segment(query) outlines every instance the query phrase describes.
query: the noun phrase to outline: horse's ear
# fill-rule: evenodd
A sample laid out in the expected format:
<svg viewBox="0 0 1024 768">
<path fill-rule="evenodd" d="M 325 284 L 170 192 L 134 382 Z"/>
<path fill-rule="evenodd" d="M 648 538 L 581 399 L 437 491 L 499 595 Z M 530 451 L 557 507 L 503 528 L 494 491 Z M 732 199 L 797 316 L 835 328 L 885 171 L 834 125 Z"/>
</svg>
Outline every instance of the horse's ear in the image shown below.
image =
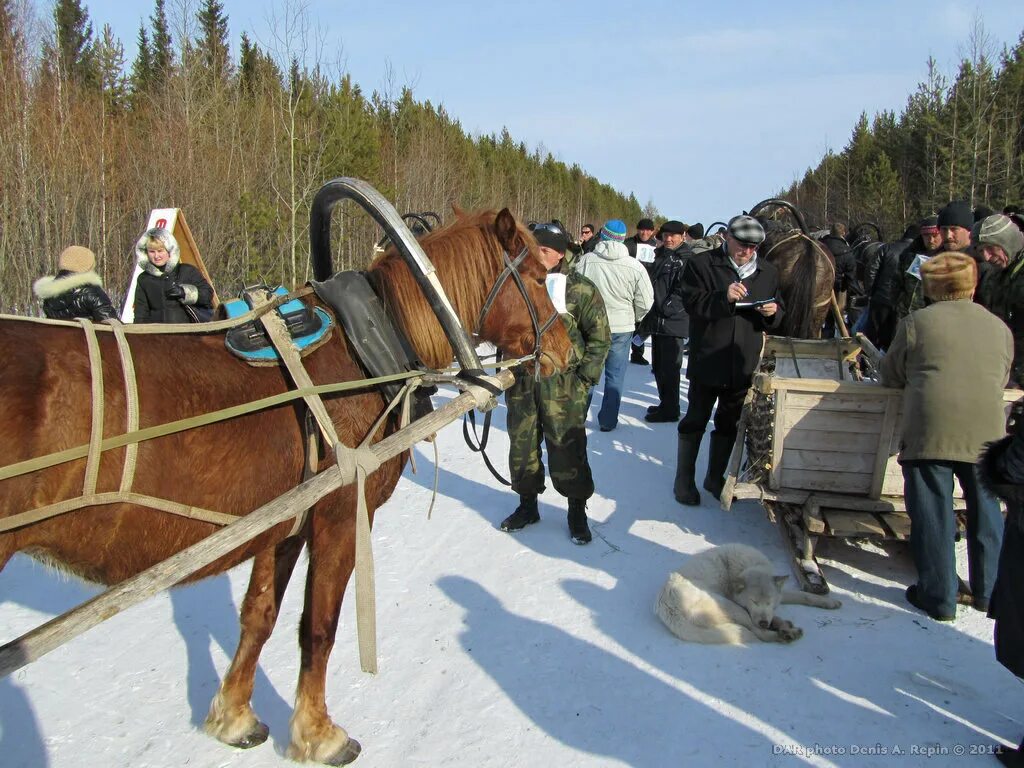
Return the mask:
<svg viewBox="0 0 1024 768">
<path fill-rule="evenodd" d="M 451 205 L 452 211 L 456 218 L 462 218 L 465 214 L 465 210 L 456 203 L 452 201 Z"/>
<path fill-rule="evenodd" d="M 517 235 L 517 225 L 514 217 L 508 208 L 503 208 L 497 215 L 495 221 L 495 232 L 499 241 L 505 249 L 509 251 L 514 250 L 514 242 Z"/>
</svg>

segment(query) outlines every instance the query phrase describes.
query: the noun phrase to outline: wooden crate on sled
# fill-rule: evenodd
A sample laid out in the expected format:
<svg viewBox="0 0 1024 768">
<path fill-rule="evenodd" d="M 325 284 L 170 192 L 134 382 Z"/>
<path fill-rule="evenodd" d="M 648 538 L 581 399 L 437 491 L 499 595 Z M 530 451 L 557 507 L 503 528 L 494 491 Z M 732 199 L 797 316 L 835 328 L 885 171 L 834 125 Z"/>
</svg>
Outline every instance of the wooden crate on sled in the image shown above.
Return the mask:
<svg viewBox="0 0 1024 768">
<path fill-rule="evenodd" d="M 734 499 L 757 498 L 779 527 L 794 556 L 794 569 L 804 589 L 826 593 L 827 586 L 813 557 L 818 536 L 902 540 L 909 538 L 910 524 L 903 495 L 903 475 L 897 460 L 900 444 L 903 390 L 884 387 L 874 379 L 879 356 L 866 338 L 802 340 L 768 336 L 745 408 L 721 503 L 727 510 Z M 1004 401 L 1007 408 L 1024 394 L 1020 390 L 1005 390 Z M 954 508 L 963 509 L 962 491 L 956 484 Z"/>
</svg>

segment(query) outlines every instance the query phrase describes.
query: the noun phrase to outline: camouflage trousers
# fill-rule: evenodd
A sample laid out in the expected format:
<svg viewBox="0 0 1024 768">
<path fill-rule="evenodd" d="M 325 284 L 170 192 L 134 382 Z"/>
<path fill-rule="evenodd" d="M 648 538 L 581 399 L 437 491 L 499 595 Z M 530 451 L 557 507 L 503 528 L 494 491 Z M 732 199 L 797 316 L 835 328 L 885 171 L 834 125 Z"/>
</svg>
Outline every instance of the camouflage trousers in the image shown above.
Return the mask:
<svg viewBox="0 0 1024 768">
<path fill-rule="evenodd" d="M 512 489 L 521 495 L 538 495 L 545 490 L 545 469 L 541 454 L 542 438 L 546 447 L 552 484 L 559 493 L 567 498 L 586 499 L 593 495 L 594 485 L 587 454 L 587 440 L 585 428 L 588 388 L 572 371 L 538 381 L 527 375 L 517 375 L 515 384 L 505 392 L 507 411 L 507 429 L 510 442 L 509 467 Z"/>
</svg>

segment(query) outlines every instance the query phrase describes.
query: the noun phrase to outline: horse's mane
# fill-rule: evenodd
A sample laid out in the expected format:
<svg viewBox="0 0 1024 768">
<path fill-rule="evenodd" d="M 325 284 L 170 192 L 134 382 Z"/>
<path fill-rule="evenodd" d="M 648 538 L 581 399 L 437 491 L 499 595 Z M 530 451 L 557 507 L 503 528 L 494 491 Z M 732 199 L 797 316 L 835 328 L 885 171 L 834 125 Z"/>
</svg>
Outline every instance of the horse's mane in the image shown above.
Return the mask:
<svg viewBox="0 0 1024 768">
<path fill-rule="evenodd" d="M 481 307 L 502 263 L 502 247 L 494 233 L 497 211 L 486 210 L 478 212 L 458 214 L 454 221 L 422 238 L 419 242 L 437 270 L 438 276 L 464 327 L 473 331 Z M 369 268 L 378 292 L 384 299 L 390 316 L 398 320 L 414 348 L 428 366 L 436 368 L 447 366 L 452 359 L 453 351 L 431 308 L 402 257 L 393 245 Z M 516 223 L 525 242 L 526 229 Z"/>
</svg>

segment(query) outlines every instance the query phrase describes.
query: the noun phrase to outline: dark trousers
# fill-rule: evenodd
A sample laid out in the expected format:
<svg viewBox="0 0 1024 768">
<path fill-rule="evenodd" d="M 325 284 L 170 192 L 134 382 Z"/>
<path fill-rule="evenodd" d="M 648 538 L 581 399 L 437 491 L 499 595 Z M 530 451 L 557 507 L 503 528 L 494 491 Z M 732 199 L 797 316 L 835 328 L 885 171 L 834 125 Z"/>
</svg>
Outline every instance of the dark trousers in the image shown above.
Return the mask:
<svg viewBox="0 0 1024 768">
<path fill-rule="evenodd" d="M 953 477 L 957 477 L 964 492 L 967 517 L 967 543 L 969 583 L 975 599 L 988 601 L 996 578 L 1003 523 L 998 501 L 985 490 L 978 481 L 976 465 L 972 463 L 934 460 L 902 461 L 906 507 L 911 520 L 911 548 L 918 574 L 917 590 L 921 607 L 931 613 L 944 616 L 955 615 L 958 584 L 954 540 L 956 527 L 953 506 Z"/>
<path fill-rule="evenodd" d="M 671 417 L 678 418 L 680 410 L 679 401 L 680 377 L 682 363 L 684 340 L 683 338 L 659 334 L 652 334 L 652 365 L 659 397 L 659 411 Z"/>
<path fill-rule="evenodd" d="M 703 434 L 717 402 L 714 419 L 715 431 L 734 440 L 736 435 L 738 422 L 748 387 L 738 388 L 709 386 L 691 380 L 689 388 L 687 412 L 677 427 L 680 434 Z"/>
</svg>

